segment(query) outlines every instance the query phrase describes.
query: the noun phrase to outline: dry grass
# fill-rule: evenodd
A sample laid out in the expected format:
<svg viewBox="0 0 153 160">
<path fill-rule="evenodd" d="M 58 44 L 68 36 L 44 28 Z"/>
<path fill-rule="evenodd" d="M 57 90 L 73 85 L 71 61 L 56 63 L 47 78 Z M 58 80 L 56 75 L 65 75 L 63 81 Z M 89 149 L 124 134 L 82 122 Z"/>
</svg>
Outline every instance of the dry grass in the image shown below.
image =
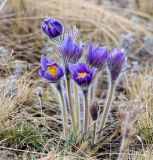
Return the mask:
<svg viewBox="0 0 153 160">
<path fill-rule="evenodd" d="M 25 76 L 21 76 L 19 79 L 13 78 L 15 77 L 10 77 L 6 80 L 3 80 L 4 85 L 2 86 L 1 87 L 0 100 L 1 98 L 0 105 L 0 124 L 2 128 L 3 124 L 13 110 L 21 106 L 26 102 L 26 103 L 30 103 L 32 101 L 33 97 L 31 90 L 32 90 L 33 86 L 30 85 L 32 84 L 28 82 L 27 76 L 23 75 Z"/>
<path fill-rule="evenodd" d="M 153 14 L 153 1 L 151 0 L 137 0 L 136 2 L 138 7 L 141 11 L 146 12 L 150 14 Z"/>
<path fill-rule="evenodd" d="M 139 133 L 143 141 L 143 143 L 152 144 L 153 142 L 152 134 L 153 134 L 153 94 L 153 76 L 152 78 L 153 72 L 151 68 L 151 67 L 146 66 L 146 67 L 141 73 L 133 74 L 133 72 L 130 76 L 130 81 L 128 85 L 127 84 L 128 93 L 128 97 L 130 100 L 130 106 L 134 108 L 138 108 L 145 111 L 144 113 L 138 121 L 138 125 L 137 125 Z"/>
<path fill-rule="evenodd" d="M 143 151 L 133 151 L 127 155 L 123 155 L 122 160 L 152 160 L 153 159 L 152 148 L 151 146 L 149 149 L 148 147 L 145 151 L 141 152 Z"/>
</svg>

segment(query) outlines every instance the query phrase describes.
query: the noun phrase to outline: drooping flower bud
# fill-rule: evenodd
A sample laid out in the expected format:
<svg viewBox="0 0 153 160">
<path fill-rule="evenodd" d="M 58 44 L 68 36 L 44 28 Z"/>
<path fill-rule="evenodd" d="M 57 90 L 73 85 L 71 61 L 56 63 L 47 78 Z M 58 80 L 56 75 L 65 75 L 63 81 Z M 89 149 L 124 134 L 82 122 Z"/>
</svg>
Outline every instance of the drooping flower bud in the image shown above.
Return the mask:
<svg viewBox="0 0 153 160">
<path fill-rule="evenodd" d="M 62 24 L 59 20 L 49 17 L 50 18 L 46 18 L 42 24 L 41 27 L 43 31 L 48 37 L 52 39 L 53 38 L 55 38 L 62 34 L 63 29 L 63 25 Z"/>
<path fill-rule="evenodd" d="M 93 121 L 96 121 L 99 115 L 99 107 L 100 109 L 99 104 L 97 101 L 95 101 L 91 103 L 93 104 L 90 105 L 90 113 Z"/>
</svg>

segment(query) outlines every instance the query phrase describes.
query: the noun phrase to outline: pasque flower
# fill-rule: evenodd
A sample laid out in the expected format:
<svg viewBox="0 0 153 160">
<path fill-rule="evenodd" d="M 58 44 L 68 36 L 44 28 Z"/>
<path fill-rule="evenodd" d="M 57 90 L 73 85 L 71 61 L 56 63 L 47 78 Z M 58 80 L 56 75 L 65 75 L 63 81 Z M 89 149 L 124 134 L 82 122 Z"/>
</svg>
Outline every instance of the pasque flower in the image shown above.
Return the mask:
<svg viewBox="0 0 153 160">
<path fill-rule="evenodd" d="M 63 42 L 60 47 L 61 55 L 63 59 L 64 63 L 65 64 L 67 65 L 69 63 L 76 63 L 80 58 L 82 56 L 85 45 L 82 43 L 78 44 L 75 42 L 73 37 L 69 35 L 67 36 L 66 36 Z"/>
<path fill-rule="evenodd" d="M 60 47 L 60 51 L 63 63 L 64 63 L 65 71 L 66 75 L 67 89 L 68 100 L 71 117 L 71 120 L 73 129 L 77 128 L 76 127 L 75 117 L 74 112 L 72 100 L 71 89 L 71 85 L 69 76 L 68 63 L 75 63 L 79 60 L 83 53 L 83 51 L 84 45 L 82 43 L 78 44 L 74 41 L 74 37 L 70 35 L 67 35 L 64 37 L 64 41 L 61 43 Z"/>
<path fill-rule="evenodd" d="M 91 83 L 95 76 L 96 69 L 89 69 L 87 65 L 83 63 L 80 63 L 76 64 L 69 64 L 68 69 L 69 67 L 70 74 L 71 72 L 72 77 L 76 83 L 82 87 L 88 87 Z"/>
<path fill-rule="evenodd" d="M 62 34 L 63 29 L 63 25 L 62 24 L 59 20 L 49 17 L 50 18 L 46 18 L 42 24 L 41 27 L 44 33 L 48 36 L 50 37 L 48 38 L 52 38 L 50 39 L 57 37 Z"/>
<path fill-rule="evenodd" d="M 40 71 L 39 69 L 39 75 L 43 77 L 49 81 L 51 82 L 55 82 L 59 80 L 63 77 L 64 73 L 62 68 L 56 63 L 55 63 L 48 59 L 44 56 L 42 56 L 41 59 L 41 67 L 42 67 Z"/>
<path fill-rule="evenodd" d="M 77 63 L 79 64 L 69 64 L 68 68 L 70 72 L 72 77 L 77 84 L 81 87 L 83 92 L 85 101 L 84 114 L 83 129 L 85 133 L 87 131 L 88 123 L 88 113 L 89 115 L 88 106 L 88 88 L 95 76 L 96 70 L 97 69 L 89 69 L 89 68 L 86 64 L 82 63 Z"/>
<path fill-rule="evenodd" d="M 109 56 L 107 62 L 108 60 L 108 66 L 110 73 L 111 79 L 109 92 L 107 97 L 108 97 L 103 111 L 101 121 L 99 126 L 99 134 L 97 136 L 97 143 L 100 137 L 101 132 L 100 131 L 102 131 L 106 123 L 110 109 L 113 98 L 114 93 L 116 85 L 116 83 L 115 83 L 118 77 L 124 66 L 125 61 L 126 59 L 125 55 L 125 51 L 123 49 L 121 50 L 114 49 Z"/>
<path fill-rule="evenodd" d="M 118 77 L 124 66 L 126 58 L 125 57 L 125 51 L 123 49 L 121 50 L 114 49 L 111 53 L 108 58 L 108 67 L 110 72 L 111 78 L 112 81 L 116 81 Z"/>
<path fill-rule="evenodd" d="M 108 54 L 109 52 L 107 47 L 103 47 L 96 45 L 96 47 L 93 47 L 95 46 L 91 43 L 89 46 L 87 55 L 86 60 L 86 61 L 89 66 L 97 68 L 99 70 L 101 70 L 106 66 L 107 62 Z"/>
</svg>

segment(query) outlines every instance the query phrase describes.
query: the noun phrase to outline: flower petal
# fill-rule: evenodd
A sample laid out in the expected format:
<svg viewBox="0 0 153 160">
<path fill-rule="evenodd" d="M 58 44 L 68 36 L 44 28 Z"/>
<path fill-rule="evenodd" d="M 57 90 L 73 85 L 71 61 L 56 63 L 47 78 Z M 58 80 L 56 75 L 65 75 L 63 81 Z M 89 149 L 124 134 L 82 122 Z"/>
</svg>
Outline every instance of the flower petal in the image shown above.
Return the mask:
<svg viewBox="0 0 153 160">
<path fill-rule="evenodd" d="M 43 71 L 42 69 L 38 71 L 39 75 L 43 77 L 45 73 L 45 71 Z"/>
<path fill-rule="evenodd" d="M 89 74 L 93 77 L 97 69 L 94 68 L 94 69 L 89 70 Z"/>
<path fill-rule="evenodd" d="M 88 74 L 85 78 L 85 80 L 86 84 L 90 84 L 92 79 L 92 75 Z"/>
<path fill-rule="evenodd" d="M 88 69 L 86 64 L 84 63 L 78 63 L 77 66 L 77 71 L 80 72 L 88 72 Z"/>
<path fill-rule="evenodd" d="M 42 70 L 46 71 L 47 69 L 47 65 L 46 64 L 48 63 L 48 59 L 43 55 L 41 57 L 41 64 Z"/>
<path fill-rule="evenodd" d="M 52 76 L 52 75 L 47 72 L 45 72 L 44 77 L 45 78 L 50 81 L 55 81 L 56 79 L 56 78 Z"/>
<path fill-rule="evenodd" d="M 62 33 L 63 27 L 62 23 L 58 20 L 55 21 L 53 26 L 55 27 L 59 34 L 61 31 Z"/>
<path fill-rule="evenodd" d="M 61 79 L 59 78 L 63 77 L 64 73 L 61 67 L 59 67 L 56 73 L 57 75 L 57 79 Z"/>
<path fill-rule="evenodd" d="M 64 58 L 65 55 L 66 57 L 70 54 L 73 47 L 73 40 L 71 36 L 67 36 L 62 44 L 60 48 Z"/>
<path fill-rule="evenodd" d="M 68 68 L 70 72 L 73 77 L 73 78 L 77 77 L 77 69 L 75 64 L 70 64 L 69 63 Z"/>
<path fill-rule="evenodd" d="M 78 77 L 76 77 L 75 81 L 76 81 L 78 85 L 82 85 L 87 81 L 85 79 Z"/>
</svg>

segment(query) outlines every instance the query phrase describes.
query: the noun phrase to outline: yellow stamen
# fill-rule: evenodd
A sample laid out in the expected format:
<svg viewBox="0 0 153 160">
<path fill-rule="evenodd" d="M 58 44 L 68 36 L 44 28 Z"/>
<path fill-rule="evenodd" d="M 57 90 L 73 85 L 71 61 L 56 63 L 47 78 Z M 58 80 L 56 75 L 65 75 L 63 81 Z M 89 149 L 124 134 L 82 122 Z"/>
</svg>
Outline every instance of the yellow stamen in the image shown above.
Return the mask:
<svg viewBox="0 0 153 160">
<path fill-rule="evenodd" d="M 57 78 L 57 73 L 56 73 L 58 69 L 58 67 L 53 65 L 52 66 L 48 66 L 47 70 L 53 77 Z"/>
<path fill-rule="evenodd" d="M 81 78 L 83 78 L 88 75 L 87 74 L 86 72 L 80 72 L 82 73 L 78 73 L 78 76 Z"/>
</svg>

